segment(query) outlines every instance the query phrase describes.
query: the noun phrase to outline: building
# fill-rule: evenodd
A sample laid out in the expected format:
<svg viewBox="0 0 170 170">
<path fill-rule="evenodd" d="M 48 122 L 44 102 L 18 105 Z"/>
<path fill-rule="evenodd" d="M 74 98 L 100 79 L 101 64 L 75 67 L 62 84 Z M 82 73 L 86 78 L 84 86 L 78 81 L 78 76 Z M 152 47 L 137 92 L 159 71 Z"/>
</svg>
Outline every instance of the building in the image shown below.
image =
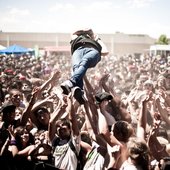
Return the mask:
<svg viewBox="0 0 170 170">
<path fill-rule="evenodd" d="M 1 32 L 0 35 L 0 45 L 2 45 L 7 47 L 14 44 L 22 45 L 22 46 L 35 49 L 44 50 L 47 52 L 69 53 L 70 53 L 70 44 L 69 44 L 71 36 L 69 33 L 40 33 L 8 32 Z M 104 42 L 108 48 L 110 55 L 123 56 L 121 55 L 129 54 L 133 54 L 137 55 L 139 54 L 148 52 L 149 54 L 149 49 L 151 45 L 155 44 L 156 40 L 152 38 L 147 35 L 127 34 L 116 32 L 118 33 L 112 34 L 99 34 L 99 36 Z"/>
<path fill-rule="evenodd" d="M 157 55 L 164 56 L 168 57 L 170 54 L 170 45 L 160 45 L 156 44 L 158 45 L 151 45 L 150 48 L 150 56 L 156 56 Z"/>
</svg>

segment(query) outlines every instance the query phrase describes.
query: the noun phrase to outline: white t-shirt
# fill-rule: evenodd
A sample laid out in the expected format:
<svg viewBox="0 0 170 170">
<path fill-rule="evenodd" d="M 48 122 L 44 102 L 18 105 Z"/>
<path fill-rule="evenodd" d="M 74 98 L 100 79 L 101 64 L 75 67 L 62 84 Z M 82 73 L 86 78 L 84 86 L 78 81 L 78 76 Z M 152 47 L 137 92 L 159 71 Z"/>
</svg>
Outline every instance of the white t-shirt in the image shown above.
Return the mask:
<svg viewBox="0 0 170 170">
<path fill-rule="evenodd" d="M 125 161 L 120 168 L 120 170 L 141 170 L 143 169 L 138 166 L 133 165 L 135 164 L 130 163 L 127 161 Z"/>
<path fill-rule="evenodd" d="M 93 147 L 93 148 L 89 154 L 88 153 L 88 157 L 84 167 L 83 170 L 103 170 L 105 159 L 97 150 L 99 149 L 97 148 L 101 146 L 97 145 L 96 146 L 96 142 L 95 145 Z M 93 143 L 94 145 L 94 141 Z"/>
<path fill-rule="evenodd" d="M 74 152 L 70 147 L 69 142 L 65 144 L 60 146 L 56 146 L 54 151 L 53 155 L 55 159 L 55 167 L 60 169 L 67 170 L 76 170 L 77 164 L 77 158 Z M 74 146 L 78 154 L 80 150 L 80 136 L 72 137 L 72 139 L 71 139 Z"/>
</svg>

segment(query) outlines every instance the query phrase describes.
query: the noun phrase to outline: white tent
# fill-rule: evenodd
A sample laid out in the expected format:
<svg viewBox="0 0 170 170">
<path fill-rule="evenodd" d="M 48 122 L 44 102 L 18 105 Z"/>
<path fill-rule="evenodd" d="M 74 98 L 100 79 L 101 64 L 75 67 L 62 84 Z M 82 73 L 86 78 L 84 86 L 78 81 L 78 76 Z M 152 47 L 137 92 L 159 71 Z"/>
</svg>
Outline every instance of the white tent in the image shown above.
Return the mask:
<svg viewBox="0 0 170 170">
<path fill-rule="evenodd" d="M 164 54 L 166 56 L 170 54 L 170 45 L 157 45 L 159 44 L 150 46 L 150 53 L 151 57 L 153 54 L 154 56 L 159 55 L 163 55 Z"/>
<path fill-rule="evenodd" d="M 1 45 L 0 46 L 0 50 L 6 49 L 6 47 Z"/>
</svg>

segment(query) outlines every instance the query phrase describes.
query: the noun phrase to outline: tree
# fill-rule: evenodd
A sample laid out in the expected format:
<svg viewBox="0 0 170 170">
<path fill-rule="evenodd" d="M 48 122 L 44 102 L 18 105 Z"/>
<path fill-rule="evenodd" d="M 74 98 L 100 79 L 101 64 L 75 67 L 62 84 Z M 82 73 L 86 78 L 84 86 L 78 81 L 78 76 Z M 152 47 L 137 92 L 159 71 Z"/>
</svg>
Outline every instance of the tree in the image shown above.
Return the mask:
<svg viewBox="0 0 170 170">
<path fill-rule="evenodd" d="M 162 36 L 161 34 L 159 38 L 156 43 L 156 44 L 167 45 L 169 44 L 168 39 L 166 35 L 162 34 Z"/>
</svg>

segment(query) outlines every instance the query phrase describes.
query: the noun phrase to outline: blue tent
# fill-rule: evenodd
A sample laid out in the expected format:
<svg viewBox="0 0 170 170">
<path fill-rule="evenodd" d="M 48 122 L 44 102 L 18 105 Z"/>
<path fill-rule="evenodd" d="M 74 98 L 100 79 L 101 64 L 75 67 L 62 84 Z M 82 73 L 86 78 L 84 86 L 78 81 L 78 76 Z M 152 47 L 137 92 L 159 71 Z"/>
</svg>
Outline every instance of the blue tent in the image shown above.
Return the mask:
<svg viewBox="0 0 170 170">
<path fill-rule="evenodd" d="M 13 45 L 6 48 L 7 49 L 0 50 L 0 54 L 17 54 L 30 53 L 34 53 L 34 51 L 30 49 L 28 49 L 24 47 L 17 45 Z"/>
</svg>

